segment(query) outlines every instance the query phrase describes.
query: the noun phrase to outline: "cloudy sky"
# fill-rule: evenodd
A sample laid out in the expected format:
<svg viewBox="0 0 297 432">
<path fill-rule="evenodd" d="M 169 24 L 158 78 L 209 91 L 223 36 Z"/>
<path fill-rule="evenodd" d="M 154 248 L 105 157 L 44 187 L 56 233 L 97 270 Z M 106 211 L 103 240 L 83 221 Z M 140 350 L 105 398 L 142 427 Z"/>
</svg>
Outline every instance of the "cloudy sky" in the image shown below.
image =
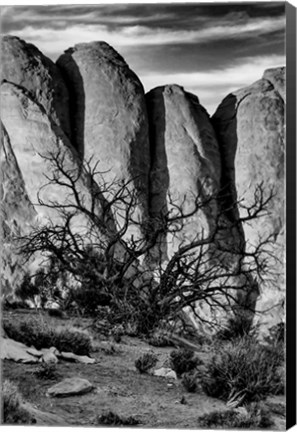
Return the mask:
<svg viewBox="0 0 297 432">
<path fill-rule="evenodd" d="M 196 94 L 211 115 L 219 103 L 229 92 L 249 84 L 261 77 L 265 68 L 285 65 L 284 41 L 285 37 L 285 2 L 269 2 L 263 3 L 212 3 L 122 4 L 25 6 L 9 6 L 1 8 L 2 33 L 7 33 L 18 36 L 34 44 L 45 54 L 55 61 L 63 51 L 77 43 L 98 40 L 104 40 L 117 50 L 141 79 L 146 91 L 158 85 L 173 83 L 182 85 L 186 90 Z"/>
</svg>

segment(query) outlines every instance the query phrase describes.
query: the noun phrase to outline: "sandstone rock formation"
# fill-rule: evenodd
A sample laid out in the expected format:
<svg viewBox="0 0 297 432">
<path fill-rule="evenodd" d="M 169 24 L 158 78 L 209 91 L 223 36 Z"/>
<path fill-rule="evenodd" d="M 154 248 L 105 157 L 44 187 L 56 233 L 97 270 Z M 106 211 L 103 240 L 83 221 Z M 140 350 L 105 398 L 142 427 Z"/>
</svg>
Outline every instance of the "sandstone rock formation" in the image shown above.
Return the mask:
<svg viewBox="0 0 297 432">
<path fill-rule="evenodd" d="M 53 202 L 59 204 L 74 204 L 74 197 L 69 195 L 70 189 L 54 182 L 50 182 L 50 178 L 54 178 L 57 169 L 55 160 L 59 161 L 66 172 L 71 172 L 73 177 L 78 176 L 77 187 L 86 205 L 91 205 L 92 200 L 89 179 L 75 151 L 64 133 L 47 115 L 44 109 L 35 102 L 25 90 L 9 82 L 4 82 L 1 87 L 2 114 L 2 120 L 9 135 L 11 144 L 23 176 L 30 202 L 34 204 L 40 219 L 50 219 L 54 221 L 60 217 L 56 210 L 50 207 L 38 205 L 38 195 L 46 203 Z M 100 205 L 98 201 L 98 211 L 100 214 Z M 60 179 L 66 181 L 64 176 Z M 81 225 L 83 221 L 76 222 Z"/>
<path fill-rule="evenodd" d="M 31 97 L 35 102 L 43 107 L 47 115 L 56 123 L 61 127 L 68 137 L 70 137 L 69 98 L 67 89 L 59 71 L 55 64 L 48 58 L 41 53 L 34 45 L 27 43 L 18 37 L 10 36 L 3 36 L 1 43 L 1 80 L 10 82 L 28 91 Z"/>
<path fill-rule="evenodd" d="M 95 42 L 86 44 L 79 44 L 69 49 L 56 61 L 68 86 L 71 99 L 74 144 L 86 160 L 93 158 L 91 162 L 93 168 L 98 161 L 97 171 L 105 172 L 104 177 L 105 182 L 111 183 L 116 179 L 121 185 L 126 182 L 130 182 L 129 190 L 135 192 L 140 201 L 137 207 L 137 213 L 140 220 L 146 219 L 147 215 L 148 180 L 150 161 L 150 154 L 148 136 L 148 125 L 143 87 L 138 78 L 129 68 L 122 57 L 111 47 L 106 42 Z M 96 176 L 98 184 L 102 184 L 101 175 Z M 106 193 L 107 197 L 111 198 L 111 194 Z M 120 217 L 116 219 L 120 225 Z M 126 207 L 120 210 L 125 211 Z"/>
<path fill-rule="evenodd" d="M 13 240 L 13 236 L 20 235 L 26 233 L 37 214 L 28 196 L 25 183 L 17 161 L 13 151 L 11 145 L 7 132 L 3 124 L 1 124 L 0 170 L 0 200 L 1 208 L 1 237 L 2 241 L 1 250 L 1 284 L 2 292 L 5 296 L 11 289 L 11 285 L 14 286 L 23 278 L 23 270 L 21 260 L 17 254 Z"/>
<path fill-rule="evenodd" d="M 262 185 L 266 197 L 272 187 L 275 195 L 269 204 L 265 215 L 252 223 L 244 225 L 245 236 L 248 250 L 255 244 L 259 236 L 264 237 L 272 233 L 275 243 L 270 245 L 270 251 L 280 259 L 279 265 L 272 258 L 270 264 L 270 270 L 279 271 L 279 282 L 281 288 L 284 260 L 283 251 L 284 237 L 284 155 L 284 90 L 285 72 L 284 68 L 268 69 L 264 73 L 263 78 L 250 86 L 237 91 L 227 96 L 221 103 L 213 117 L 212 121 L 218 137 L 222 159 L 222 185 L 227 193 L 229 200 L 244 199 L 244 205 L 250 206 L 254 199 L 254 195 L 258 185 Z M 280 301 L 282 296 L 275 287 L 271 287 L 267 280 L 268 288 L 261 282 L 262 299 L 259 303 L 260 309 L 268 308 Z M 242 217 L 245 213 L 242 208 L 240 212 Z M 229 214 L 231 218 L 237 216 Z"/>
<path fill-rule="evenodd" d="M 76 187 L 82 201 L 87 208 L 94 205 L 95 212 L 100 218 L 105 200 L 97 186 L 90 183 L 90 177 L 83 167 L 82 163 L 68 139 L 62 130 L 46 113 L 42 106 L 33 99 L 30 93 L 21 87 L 6 81 L 1 86 L 1 116 L 5 129 L 3 128 L 6 152 L 2 151 L 4 168 L 3 173 L 4 179 L 3 188 L 5 188 L 4 195 L 2 199 L 2 212 L 6 215 L 3 219 L 6 230 L 13 230 L 14 234 L 21 235 L 27 234 L 30 229 L 37 224 L 58 223 L 62 220 L 58 209 L 46 205 L 51 202 L 60 205 L 76 205 L 75 199 L 69 188 L 50 180 L 59 174 L 61 180 L 69 184 L 66 177 L 57 172 L 56 159 L 60 162 L 66 172 L 71 173 L 73 179 L 77 177 Z M 10 241 L 7 237 L 4 243 L 2 257 L 3 267 L 6 273 L 5 280 L 10 287 L 16 286 L 16 281 L 23 278 L 22 264 L 23 258 L 13 252 Z M 87 230 L 87 223 L 84 214 L 80 213 L 75 215 L 72 219 L 72 229 L 82 233 Z M 109 215 L 108 229 L 111 235 L 116 231 L 111 216 Z M 36 259 L 32 265 L 31 271 L 37 268 L 40 260 Z M 43 201 L 45 205 L 40 205 L 39 198 Z"/>
<path fill-rule="evenodd" d="M 208 114 L 200 104 L 197 97 L 189 93 L 185 92 L 183 88 L 177 85 L 169 85 L 153 89 L 146 95 L 147 99 L 150 130 L 151 160 L 150 181 L 150 199 L 149 204 L 150 214 L 155 217 L 161 212 L 174 211 L 174 205 L 179 206 L 186 213 L 192 211 L 195 206 L 195 197 L 199 196 L 199 202 L 203 202 L 208 198 L 216 195 L 220 187 L 220 174 L 221 168 L 219 148 Z M 214 199 L 200 211 L 186 220 L 184 227 L 177 239 L 171 239 L 170 254 L 182 241 L 192 240 L 203 227 L 207 234 L 211 231 L 218 209 Z M 168 238 L 164 240 L 163 253 L 165 253 Z"/>
<path fill-rule="evenodd" d="M 139 222 L 138 228 L 129 224 L 125 239 L 146 241 L 147 227 L 156 228 L 158 215 L 169 211 L 173 217 L 178 207 L 185 213 L 192 212 L 197 196 L 199 204 L 209 199 L 208 203 L 186 220 L 178 235 L 164 234 L 147 260 L 153 267 L 160 257 L 165 261 L 182 243 L 190 241 L 200 234 L 207 236 L 215 226 L 218 214 L 223 228 L 212 247 L 216 251 L 222 245 L 225 253 L 216 256 L 226 268 L 239 266 L 239 251 L 255 242 L 257 235 L 273 234 L 275 243 L 270 250 L 279 257 L 280 265 L 272 267 L 283 274 L 284 212 L 284 118 L 285 88 L 284 68 L 270 69 L 264 72 L 263 78 L 250 86 L 232 93 L 225 98 L 211 120 L 197 98 L 177 85 L 168 85 L 151 90 L 145 97 L 142 85 L 121 56 L 104 41 L 81 44 L 67 50 L 54 64 L 35 47 L 15 37 L 6 36 L 2 38 L 2 73 L 1 96 L 2 142 L 0 157 L 2 220 L 4 242 L 2 258 L 5 280 L 16 282 L 13 278 L 19 274 L 21 265 L 11 247 L 11 235 L 26 233 L 32 224 L 58 221 L 60 217 L 56 211 L 44 205 L 36 205 L 39 195 L 43 200 L 72 205 L 73 201 L 68 195 L 68 190 L 55 182 L 56 172 L 52 158 L 63 158 L 64 168 L 77 176 L 79 193 L 86 206 L 94 205 L 98 216 L 102 217 L 102 208 L 121 186 L 127 185 L 127 192 L 139 202 L 129 210 L 133 218 Z M 261 183 L 266 190 L 273 185 L 275 196 L 269 203 L 269 214 L 244 229 L 237 222 L 242 213 L 234 203 L 242 196 L 247 207 L 253 202 L 255 186 Z M 254 307 L 258 294 L 257 282 L 237 275 L 232 283 L 239 287 L 237 298 L 241 304 L 246 301 L 246 285 L 252 292 L 250 304 Z M 128 205 L 124 198 L 118 206 L 111 205 L 113 215 L 108 215 L 110 233 L 123 226 Z M 96 174 L 97 184 L 91 184 L 90 176 L 82 164 L 88 160 L 91 168 L 100 172 Z M 87 226 L 83 215 L 73 221 L 81 228 Z M 137 272 L 130 267 L 131 281 Z M 268 297 L 262 305 L 270 306 L 271 302 Z M 47 185 L 49 178 L 54 178 L 55 184 Z M 91 200 L 95 189 L 96 201 Z M 145 284 L 138 278 L 139 287 Z M 262 291 L 267 292 L 261 284 Z"/>
</svg>

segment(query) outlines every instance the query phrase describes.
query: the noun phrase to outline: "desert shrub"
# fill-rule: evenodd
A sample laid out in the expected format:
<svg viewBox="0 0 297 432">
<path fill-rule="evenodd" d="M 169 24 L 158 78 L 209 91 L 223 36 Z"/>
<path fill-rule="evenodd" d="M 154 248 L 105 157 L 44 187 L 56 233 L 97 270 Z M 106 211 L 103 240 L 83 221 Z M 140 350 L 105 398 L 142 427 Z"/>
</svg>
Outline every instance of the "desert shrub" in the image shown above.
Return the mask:
<svg viewBox="0 0 297 432">
<path fill-rule="evenodd" d="M 198 385 L 197 384 L 197 376 L 195 373 L 191 372 L 187 372 L 182 375 L 182 381 L 181 379 L 182 384 L 187 391 L 191 393 L 194 393 L 197 389 Z"/>
<path fill-rule="evenodd" d="M 274 424 L 268 412 L 264 407 L 259 404 L 252 404 L 245 407 L 236 410 L 214 411 L 203 415 L 198 418 L 198 427 L 203 427 L 211 429 L 220 427 L 223 428 L 230 428 L 235 429 L 239 428 L 248 429 L 268 428 Z"/>
<path fill-rule="evenodd" d="M 177 350 L 173 350 L 170 354 L 170 363 L 172 368 L 176 373 L 179 378 L 183 373 L 184 373 L 192 371 L 200 364 L 201 364 L 201 360 L 197 357 L 195 355 L 194 351 L 182 348 L 181 348 Z"/>
<path fill-rule="evenodd" d="M 46 363 L 41 363 L 34 371 L 33 373 L 37 378 L 47 380 L 51 380 L 55 379 L 59 377 L 59 375 L 57 371 L 57 367 L 56 364 L 50 363 L 52 364 Z"/>
<path fill-rule="evenodd" d="M 55 346 L 59 351 L 72 352 L 78 355 L 88 355 L 92 350 L 92 340 L 89 334 L 80 330 L 72 328 L 62 328 L 56 332 L 54 336 L 53 344 L 50 346 Z"/>
<path fill-rule="evenodd" d="M 32 415 L 24 408 L 22 398 L 17 388 L 13 383 L 6 379 L 2 384 L 2 424 L 32 424 L 36 422 Z"/>
<path fill-rule="evenodd" d="M 99 425 L 120 426 L 131 426 L 140 424 L 140 422 L 132 416 L 126 417 L 119 416 L 119 415 L 111 411 L 109 411 L 97 417 L 96 422 Z"/>
<path fill-rule="evenodd" d="M 135 361 L 135 366 L 137 370 L 141 373 L 145 373 L 146 372 L 151 368 L 155 366 L 157 362 L 157 357 L 152 353 L 145 353 Z"/>
<path fill-rule="evenodd" d="M 203 388 L 208 395 L 226 400 L 229 400 L 231 394 L 243 394 L 246 396 L 241 401 L 255 401 L 263 398 L 270 394 L 279 394 L 284 391 L 284 379 L 280 372 L 280 368 L 283 361 L 283 350 L 280 346 L 272 350 L 260 344 L 253 338 L 246 336 L 246 337 L 221 344 L 216 347 L 216 353 L 211 359 L 206 368 L 206 372 L 201 378 L 201 383 Z"/>
<path fill-rule="evenodd" d="M 72 352 L 79 355 L 88 355 L 92 349 L 92 341 L 90 336 L 85 332 L 72 328 L 64 328 L 58 329 L 52 327 L 42 319 L 32 319 L 32 318 L 22 322 L 17 322 L 10 319 L 3 320 L 3 327 L 8 337 L 29 346 L 33 346 L 37 349 L 55 347 L 60 351 L 68 352 Z"/>
</svg>

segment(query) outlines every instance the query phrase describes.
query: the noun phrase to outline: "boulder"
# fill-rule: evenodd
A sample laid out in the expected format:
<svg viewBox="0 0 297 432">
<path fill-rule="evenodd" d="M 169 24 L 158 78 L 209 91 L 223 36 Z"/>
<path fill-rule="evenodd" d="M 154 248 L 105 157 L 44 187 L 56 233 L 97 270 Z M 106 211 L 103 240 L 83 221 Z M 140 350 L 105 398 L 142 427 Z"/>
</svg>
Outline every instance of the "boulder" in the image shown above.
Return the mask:
<svg viewBox="0 0 297 432">
<path fill-rule="evenodd" d="M 129 194 L 135 196 L 138 202 L 132 212 L 135 217 L 141 222 L 147 218 L 148 180 L 150 156 L 147 115 L 143 87 L 136 75 L 131 71 L 125 61 L 114 49 L 104 42 L 81 43 L 67 50 L 57 61 L 57 65 L 61 71 L 68 87 L 71 97 L 73 132 L 76 147 L 86 160 L 90 160 L 90 166 L 94 169 L 96 165 L 99 172 L 95 177 L 99 185 L 105 183 L 107 184 L 105 196 L 111 200 L 114 196 L 115 192 L 127 182 Z M 117 215 L 116 219 L 119 226 L 123 226 L 123 217 L 128 205 L 118 203 L 112 208 Z M 130 222 L 128 236 L 142 236 L 139 230 L 135 228 L 135 233 Z"/>
<path fill-rule="evenodd" d="M 2 338 L 1 341 L 1 359 L 13 360 L 13 361 L 21 363 L 39 363 L 39 358 L 28 351 L 28 347 L 24 344 L 16 341 L 9 338 Z"/>
<path fill-rule="evenodd" d="M 200 103 L 197 97 L 187 92 L 181 87 L 177 85 L 167 85 L 162 87 L 158 87 L 150 91 L 146 96 L 148 110 L 150 133 L 151 158 L 150 181 L 150 193 L 149 210 L 152 217 L 157 217 L 161 213 L 174 210 L 175 205 L 179 206 L 185 212 L 191 212 L 195 205 L 195 199 L 198 195 L 200 203 L 206 201 L 209 197 L 217 195 L 220 185 L 220 175 L 221 167 L 218 143 L 207 112 Z M 211 200 L 202 210 L 186 220 L 184 227 L 175 239 L 164 238 L 163 250 L 164 258 L 175 250 L 182 241 L 189 241 L 204 229 L 206 235 L 211 231 L 217 214 L 217 206 L 215 200 Z M 172 246 L 171 250 L 166 250 L 168 239 Z"/>
<path fill-rule="evenodd" d="M 177 376 L 175 371 L 169 368 L 162 367 L 162 368 L 157 369 L 153 371 L 153 375 L 156 376 L 160 377 L 164 377 L 168 379 L 177 379 Z"/>
<path fill-rule="evenodd" d="M 264 310 L 282 301 L 283 294 L 279 288 L 283 286 L 284 232 L 284 145 L 285 141 L 284 118 L 284 93 L 285 71 L 284 67 L 265 71 L 262 79 L 247 87 L 234 92 L 226 97 L 219 106 L 214 115 L 212 121 L 218 137 L 222 159 L 222 186 L 227 193 L 229 202 L 244 199 L 243 204 L 248 207 L 254 202 L 255 194 L 260 198 L 260 184 L 264 192 L 264 198 L 268 196 L 272 187 L 274 195 L 267 205 L 265 214 L 243 227 L 247 250 L 251 251 L 259 238 L 264 238 L 271 234 L 273 241 L 265 248 L 281 261 L 278 263 L 272 256 L 268 262 L 269 270 L 279 274 L 277 287 L 270 283 L 268 274 L 265 282 L 261 281 L 261 297 L 257 305 L 257 309 Z M 229 212 L 229 218 L 234 220 L 238 215 L 238 209 Z M 244 209 L 240 207 L 239 211 L 241 216 L 247 215 Z M 278 313 L 283 314 L 282 308 Z M 273 314 L 276 317 L 275 308 Z"/>
<path fill-rule="evenodd" d="M 67 378 L 48 389 L 47 394 L 53 397 L 65 397 L 70 396 L 81 395 L 89 392 L 93 390 L 94 386 L 87 380 L 82 378 L 76 377 Z"/>
<path fill-rule="evenodd" d="M 55 123 L 61 127 L 68 137 L 70 136 L 69 98 L 67 89 L 57 66 L 48 58 L 44 55 L 32 44 L 27 43 L 23 40 L 14 36 L 7 35 L 2 37 L 1 42 L 1 74 L 2 80 L 10 82 L 23 89 L 27 90 L 34 101 L 44 109 L 46 113 Z"/>
</svg>

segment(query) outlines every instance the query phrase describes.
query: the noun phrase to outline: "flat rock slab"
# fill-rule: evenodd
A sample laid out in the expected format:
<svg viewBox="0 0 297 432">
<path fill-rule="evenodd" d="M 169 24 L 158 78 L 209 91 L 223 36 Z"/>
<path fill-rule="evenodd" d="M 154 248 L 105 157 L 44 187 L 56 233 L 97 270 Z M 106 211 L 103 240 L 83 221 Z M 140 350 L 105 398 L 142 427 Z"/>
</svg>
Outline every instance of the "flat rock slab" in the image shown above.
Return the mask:
<svg viewBox="0 0 297 432">
<path fill-rule="evenodd" d="M 81 395 L 90 392 L 94 387 L 88 380 L 77 377 L 73 377 L 71 378 L 67 378 L 52 387 L 48 389 L 47 394 L 53 397 L 64 397 L 76 395 Z"/>
<path fill-rule="evenodd" d="M 16 362 L 25 363 L 38 363 L 39 358 L 29 352 L 29 348 L 24 344 L 8 338 L 3 338 L 1 341 L 1 359 L 5 359 L 12 360 Z M 32 352 L 37 350 L 31 349 L 31 353 Z"/>
<path fill-rule="evenodd" d="M 61 352 L 58 356 L 64 360 L 65 360 L 83 363 L 86 364 L 93 364 L 95 363 L 95 359 L 87 356 L 80 356 L 75 354 L 71 352 Z"/>
</svg>

